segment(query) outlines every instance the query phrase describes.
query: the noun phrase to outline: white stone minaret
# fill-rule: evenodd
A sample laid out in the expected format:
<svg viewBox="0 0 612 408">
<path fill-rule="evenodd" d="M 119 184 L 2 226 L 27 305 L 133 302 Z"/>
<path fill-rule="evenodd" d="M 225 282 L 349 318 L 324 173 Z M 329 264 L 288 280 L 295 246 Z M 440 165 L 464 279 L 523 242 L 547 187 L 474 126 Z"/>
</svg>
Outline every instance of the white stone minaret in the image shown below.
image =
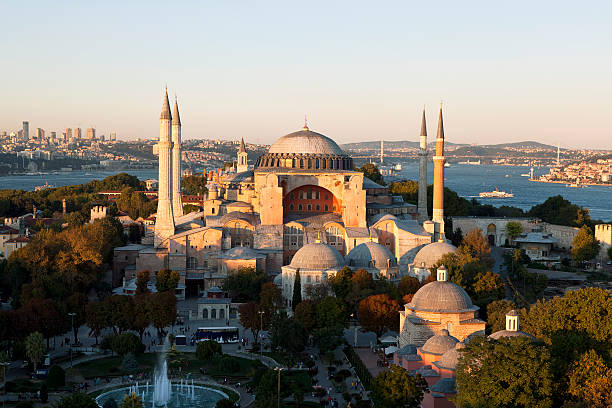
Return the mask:
<svg viewBox="0 0 612 408">
<path fill-rule="evenodd" d="M 427 135 L 426 124 L 425 107 L 423 110 L 420 137 L 420 148 L 418 153 L 420 162 L 419 173 L 418 198 L 418 221 L 423 222 L 429 220 L 427 205 L 427 160 L 428 156 L 427 145 Z"/>
<path fill-rule="evenodd" d="M 154 244 L 156 248 L 161 245 L 163 241 L 174 234 L 175 228 L 173 215 L 171 194 L 172 190 L 172 159 L 171 155 L 172 145 L 171 137 L 172 129 L 172 117 L 170 111 L 167 89 L 166 89 L 160 117 L 160 136 L 158 144 L 159 168 L 158 206 L 156 215 Z"/>
<path fill-rule="evenodd" d="M 181 157 L 182 152 L 181 149 L 181 123 L 176 96 L 172 116 L 172 204 L 174 219 L 183 215 L 183 208 L 181 190 L 181 178 L 182 174 Z"/>
</svg>

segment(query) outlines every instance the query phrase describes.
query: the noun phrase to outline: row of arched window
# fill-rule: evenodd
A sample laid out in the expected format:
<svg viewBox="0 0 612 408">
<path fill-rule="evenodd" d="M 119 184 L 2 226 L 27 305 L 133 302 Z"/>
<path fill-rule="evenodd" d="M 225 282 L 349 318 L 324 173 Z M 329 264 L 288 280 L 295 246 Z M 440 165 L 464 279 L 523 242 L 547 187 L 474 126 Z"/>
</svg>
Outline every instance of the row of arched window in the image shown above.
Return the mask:
<svg viewBox="0 0 612 408">
<path fill-rule="evenodd" d="M 285 158 L 265 155 L 258 159 L 257 167 L 284 167 L 289 168 L 312 169 L 346 170 L 352 170 L 353 166 L 353 162 L 351 158 L 345 158 L 341 157 L 337 158 Z"/>
</svg>

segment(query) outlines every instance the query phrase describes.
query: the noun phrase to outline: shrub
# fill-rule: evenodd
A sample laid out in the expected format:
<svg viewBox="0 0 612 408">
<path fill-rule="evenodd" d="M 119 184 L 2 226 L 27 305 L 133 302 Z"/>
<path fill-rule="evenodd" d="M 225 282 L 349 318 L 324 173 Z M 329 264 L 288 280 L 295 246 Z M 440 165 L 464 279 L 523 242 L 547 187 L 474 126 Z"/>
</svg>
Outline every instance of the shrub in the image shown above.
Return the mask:
<svg viewBox="0 0 612 408">
<path fill-rule="evenodd" d="M 113 342 L 116 336 L 115 334 L 111 334 L 106 336 L 105 336 L 100 343 L 100 348 L 103 350 L 107 350 L 112 351 L 113 349 Z"/>
<path fill-rule="evenodd" d="M 46 382 L 49 388 L 56 388 L 61 387 L 65 385 L 65 371 L 61 367 L 57 365 L 50 366 L 50 368 Z"/>
<path fill-rule="evenodd" d="M 215 406 L 215 408 L 233 408 L 234 406 L 234 405 L 230 400 L 226 399 L 220 399 L 222 400 L 218 400 Z"/>
<path fill-rule="evenodd" d="M 215 364 L 219 369 L 228 373 L 238 372 L 240 369 L 240 365 L 237 360 L 230 356 L 220 356 L 215 358 Z"/>
<path fill-rule="evenodd" d="M 33 408 L 33 403 L 28 401 L 21 401 L 17 403 L 15 407 L 18 408 Z"/>
<path fill-rule="evenodd" d="M 124 356 L 121 366 L 121 371 L 126 372 L 133 372 L 137 370 L 138 370 L 139 366 L 138 362 L 135 357 L 133 353 L 129 352 Z"/>
<path fill-rule="evenodd" d="M 115 400 L 111 398 L 112 399 L 109 399 L 104 403 L 102 408 L 118 408 L 118 406 Z"/>
<path fill-rule="evenodd" d="M 200 360 L 207 360 L 211 359 L 214 355 L 221 355 L 223 354 L 222 350 L 222 346 L 217 342 L 213 340 L 205 340 L 197 344 L 196 353 L 196 357 Z"/>
<path fill-rule="evenodd" d="M 142 343 L 137 335 L 133 333 L 128 332 L 115 336 L 112 342 L 112 350 L 119 355 L 122 356 L 126 355 L 128 353 L 132 353 L 136 355 L 143 353 L 145 349 L 145 347 Z"/>
<path fill-rule="evenodd" d="M 44 403 L 46 403 L 48 400 L 48 388 L 46 384 L 44 382 L 41 386 L 40 391 L 40 400 Z"/>
</svg>

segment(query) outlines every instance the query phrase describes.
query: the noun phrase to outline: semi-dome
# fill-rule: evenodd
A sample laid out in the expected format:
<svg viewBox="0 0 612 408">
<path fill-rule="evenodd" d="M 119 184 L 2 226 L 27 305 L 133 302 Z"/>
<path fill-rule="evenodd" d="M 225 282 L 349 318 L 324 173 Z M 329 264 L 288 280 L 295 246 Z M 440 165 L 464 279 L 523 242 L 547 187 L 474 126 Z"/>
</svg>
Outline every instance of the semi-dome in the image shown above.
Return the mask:
<svg viewBox="0 0 612 408">
<path fill-rule="evenodd" d="M 284 153 L 305 154 L 318 155 L 322 154 L 335 155 L 347 155 L 332 139 L 319 133 L 311 131 L 307 128 L 302 130 L 285 135 L 280 138 L 270 146 L 268 153 Z"/>
<path fill-rule="evenodd" d="M 416 255 L 413 262 L 414 267 L 420 268 L 424 268 L 428 269 L 434 267 L 439 261 L 443 256 L 449 253 L 455 253 L 458 248 L 453 245 L 446 242 L 436 242 L 427 245 L 420 249 Z"/>
<path fill-rule="evenodd" d="M 257 159 L 255 166 L 257 169 L 276 168 L 303 169 L 308 170 L 353 170 L 353 161 L 332 139 L 319 133 L 310 131 L 306 125 L 302 130 L 285 135 L 272 144 L 268 152 Z"/>
<path fill-rule="evenodd" d="M 405 306 L 409 309 L 439 313 L 456 313 L 479 310 L 479 308 L 473 305 L 469 296 L 464 289 L 453 283 L 444 280 L 431 282 L 427 284 L 418 290 L 413 297 L 411 302 Z"/>
<path fill-rule="evenodd" d="M 454 349 L 459 342 L 459 340 L 449 334 L 448 330 L 442 329 L 439 334 L 433 336 L 427 340 L 421 348 L 421 351 L 426 353 L 443 355 L 445 353 L 449 350 Z"/>
<path fill-rule="evenodd" d="M 346 263 L 350 266 L 360 267 L 365 268 L 372 267 L 380 269 L 395 266 L 396 264 L 395 258 L 389 250 L 381 244 L 373 242 L 365 242 L 354 247 L 346 256 Z"/>
<path fill-rule="evenodd" d="M 465 348 L 465 344 L 459 341 L 455 346 L 455 347 L 448 350 L 443 354 L 439 361 L 434 363 L 438 368 L 442 368 L 451 370 L 455 370 L 457 365 L 460 354 L 460 350 Z"/>
<path fill-rule="evenodd" d="M 501 338 L 516 337 L 523 337 L 535 340 L 535 339 L 536 338 L 529 334 L 522 331 L 503 330 L 499 330 L 499 331 L 492 333 L 489 337 L 489 338 L 497 340 Z"/>
<path fill-rule="evenodd" d="M 305 245 L 296 252 L 291 261 L 290 266 L 297 269 L 322 270 L 339 268 L 343 267 L 345 263 L 343 257 L 335 248 L 323 243 L 318 242 Z"/>
</svg>

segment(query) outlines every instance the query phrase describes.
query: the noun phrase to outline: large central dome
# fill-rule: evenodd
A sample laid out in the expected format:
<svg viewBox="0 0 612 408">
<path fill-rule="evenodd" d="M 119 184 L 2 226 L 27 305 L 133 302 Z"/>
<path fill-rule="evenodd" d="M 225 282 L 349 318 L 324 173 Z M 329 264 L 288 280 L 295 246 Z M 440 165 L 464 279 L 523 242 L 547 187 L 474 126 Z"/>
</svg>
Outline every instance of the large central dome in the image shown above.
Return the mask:
<svg viewBox="0 0 612 408">
<path fill-rule="evenodd" d="M 317 155 L 321 154 L 338 155 L 345 155 L 344 151 L 331 139 L 319 133 L 304 129 L 281 137 L 276 142 L 272 144 L 268 152 L 271 153 L 283 153 L 306 154 Z"/>
<path fill-rule="evenodd" d="M 326 170 L 353 170 L 353 161 L 332 139 L 316 132 L 310 131 L 306 125 L 302 130 L 285 135 L 272 144 L 268 152 L 257 159 L 256 166 L 257 169 L 276 169 L 281 168 L 311 170 L 317 171 Z"/>
</svg>

